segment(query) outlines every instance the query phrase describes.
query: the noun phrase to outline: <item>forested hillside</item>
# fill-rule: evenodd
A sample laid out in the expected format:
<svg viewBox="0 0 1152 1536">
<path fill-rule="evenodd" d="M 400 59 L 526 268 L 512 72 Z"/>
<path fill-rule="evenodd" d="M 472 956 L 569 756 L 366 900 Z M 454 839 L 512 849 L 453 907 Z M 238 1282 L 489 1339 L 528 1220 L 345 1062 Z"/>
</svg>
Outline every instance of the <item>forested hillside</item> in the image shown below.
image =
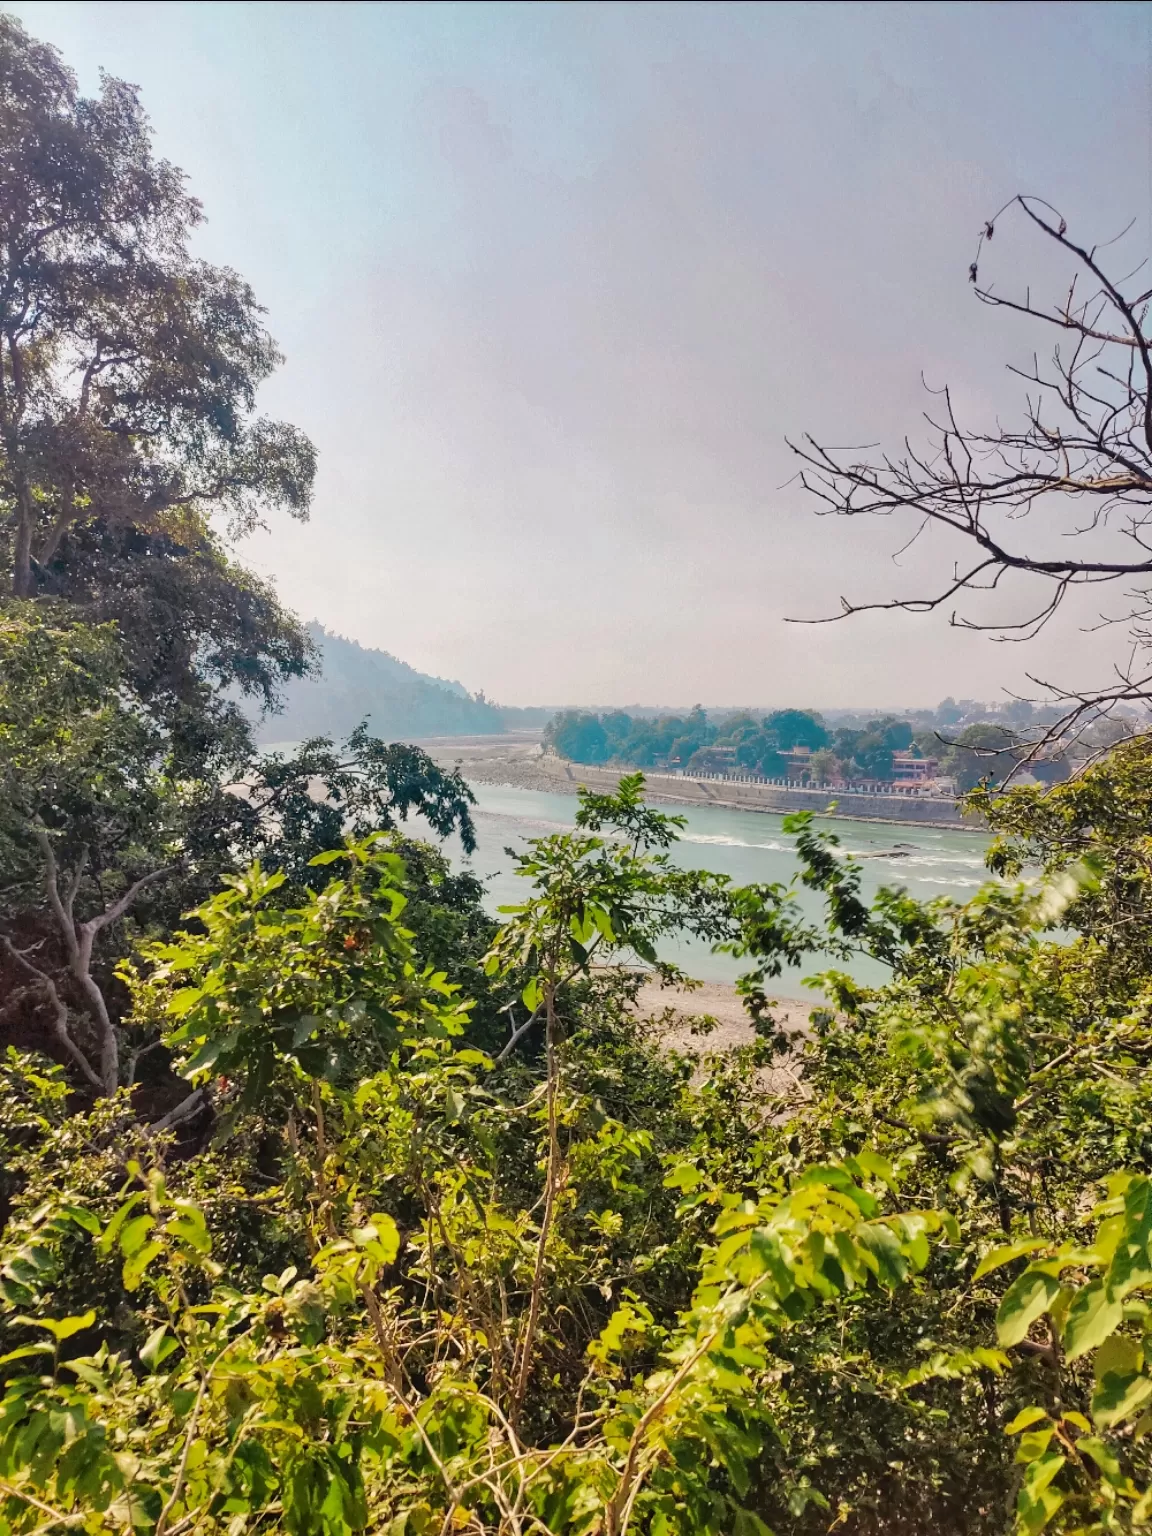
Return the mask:
<svg viewBox="0 0 1152 1536">
<path fill-rule="evenodd" d="M 291 679 L 283 689 L 282 707 L 276 715 L 260 721 L 257 738 L 266 741 L 297 741 L 320 735 L 346 735 L 366 719 L 371 732 L 390 740 L 432 736 L 497 733 L 505 729 L 500 711 L 481 699 L 471 697 L 460 683 L 427 676 L 386 652 L 363 647 L 310 622 L 306 629 L 316 653 L 316 668 L 307 675 Z"/>
</svg>

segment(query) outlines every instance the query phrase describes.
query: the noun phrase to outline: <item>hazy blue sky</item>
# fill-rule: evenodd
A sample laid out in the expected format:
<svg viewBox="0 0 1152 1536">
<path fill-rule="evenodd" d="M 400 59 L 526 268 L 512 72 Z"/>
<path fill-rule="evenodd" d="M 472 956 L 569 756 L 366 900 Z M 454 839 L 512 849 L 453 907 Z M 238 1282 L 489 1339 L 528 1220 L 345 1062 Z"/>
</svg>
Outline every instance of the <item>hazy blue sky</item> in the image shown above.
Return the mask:
<svg viewBox="0 0 1152 1536">
<path fill-rule="evenodd" d="M 814 630 L 785 625 L 784 616 L 828 612 L 839 596 L 912 591 L 926 562 L 945 570 L 946 551 L 920 547 L 895 568 L 896 526 L 815 520 L 794 485 L 784 437 L 808 429 L 840 443 L 898 439 L 922 410 L 921 371 L 985 418 L 1016 398 L 1002 365 L 1029 353 L 1034 337 L 975 303 L 964 279 L 981 222 L 1017 190 L 1046 195 L 1088 239 L 1108 237 L 1136 216 L 1130 248 L 1145 255 L 1150 226 L 1150 8 L 1146 4 L 598 5 L 105 4 L 11 4 L 95 88 L 99 66 L 140 85 L 163 153 L 185 168 L 210 217 L 199 248 L 251 279 L 289 360 L 263 401 L 311 433 L 322 457 L 313 521 L 252 538 L 245 552 L 303 615 L 507 702 L 779 702 L 839 705 L 933 702 L 947 692 L 990 697 L 1031 668 L 1087 677 L 1110 644 L 1066 624 L 1031 655 L 948 630 L 941 620 L 882 616 Z M 1035 246 L 1003 225 L 993 253 L 1005 279 L 1028 271 Z"/>
</svg>

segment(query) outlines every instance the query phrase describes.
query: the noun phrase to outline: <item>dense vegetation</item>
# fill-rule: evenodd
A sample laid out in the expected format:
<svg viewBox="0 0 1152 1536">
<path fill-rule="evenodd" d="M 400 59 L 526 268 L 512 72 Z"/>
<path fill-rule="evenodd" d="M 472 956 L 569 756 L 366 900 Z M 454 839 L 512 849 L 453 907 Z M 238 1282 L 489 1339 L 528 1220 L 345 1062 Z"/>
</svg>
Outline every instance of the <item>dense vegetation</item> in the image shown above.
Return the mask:
<svg viewBox="0 0 1152 1536">
<path fill-rule="evenodd" d="M 581 802 L 576 832 L 538 839 L 521 860 L 527 899 L 496 930 L 432 854 L 382 833 L 314 858 L 313 889 L 289 903 L 284 874 L 232 875 L 172 938 L 137 944 L 124 1037 L 163 1048 L 209 1104 L 209 1123 L 182 1143 L 142 1120 L 131 1088 L 79 1100 L 59 1065 L 11 1051 L 4 1072 L 6 1395 L 0 1414 L 0 1495 L 12 1531 L 82 1516 L 90 1530 L 711 1531 L 921 1530 L 932 1520 L 962 1531 L 1020 1529 L 1125 1529 L 1140 1522 L 1151 1472 L 1139 1427 L 1152 1388 L 1142 1344 L 1152 1270 L 1152 1176 L 1147 1136 L 1148 860 L 1148 748 L 1043 797 L 1021 790 L 993 810 L 1006 832 L 993 860 L 1010 877 L 1025 858 L 1047 866 L 1040 883 L 991 885 L 967 906 L 884 895 L 871 911 L 857 900 L 858 871 L 799 818 L 803 879 L 827 897 L 828 931 L 812 930 L 782 888 L 741 889 L 666 862 L 676 822 L 643 807 L 638 779 Z M 758 1046 L 696 1065 L 629 1008 L 638 972 L 679 929 L 745 953 Z M 763 991 L 780 963 L 822 948 L 842 963 L 863 949 L 893 967 L 889 986 L 865 991 L 832 970 L 794 1096 L 766 1099 L 756 1073 L 781 1047 Z M 1069 944 L 1044 938 L 1057 923 L 1079 935 Z"/>
<path fill-rule="evenodd" d="M 827 746 L 832 737 L 819 716 L 811 712 L 788 710 L 774 712 L 760 722 L 739 713 L 716 724 L 699 705 L 686 716 L 633 717 L 622 711 L 602 713 L 567 711 L 557 714 L 545 730 L 544 742 L 564 758 L 585 763 L 614 763 L 642 767 L 672 765 L 701 767 L 711 763 L 711 748 L 736 747 L 735 763 L 739 770 L 777 777 L 786 773 L 789 765 L 780 754 L 796 747 L 815 749 Z"/>
<path fill-rule="evenodd" d="M 1152 1038 L 1152 746 L 1133 742 L 1059 788 L 984 795 L 997 877 L 970 902 L 859 899 L 859 869 L 800 816 L 798 882 L 824 897 L 825 923 L 806 920 L 790 886 L 740 887 L 669 859 L 681 823 L 646 806 L 639 774 L 579 801 L 574 830 L 535 839 L 520 858 L 524 900 L 490 919 L 477 883 L 399 825 L 418 810 L 433 834 L 472 837 L 467 787 L 416 751 L 354 731 L 345 749 L 319 737 L 290 758 L 256 756 L 242 700 L 265 701 L 312 663 L 307 636 L 238 562 L 215 501 L 244 524 L 278 506 L 305 513 L 313 456 L 296 432 L 254 417 L 254 389 L 276 355 L 242 281 L 190 259 L 185 239 L 198 214 L 177 172 L 155 159 L 134 92 L 112 79 L 88 102 L 54 53 L 0 20 L 4 199 L 0 200 L 0 493 L 7 592 L 0 606 L 0 1027 L 0 1532 L 449 1536 L 726 1536 L 1138 1529 L 1151 1516 Z M 678 979 L 661 955 L 683 933 L 741 957 L 753 1044 L 722 1056 L 635 1008 L 641 978 Z M 781 967 L 826 967 L 808 1037 L 783 1039 L 768 995 Z M 809 714 L 734 724 L 740 742 L 828 746 Z M 865 990 L 849 974 L 859 952 L 884 962 L 890 982 Z M 670 747 L 708 725 L 697 712 L 666 729 Z"/>
<path fill-rule="evenodd" d="M 545 743 L 561 756 L 575 762 L 644 767 L 681 767 L 696 771 L 750 774 L 767 778 L 802 777 L 818 782 L 892 780 L 894 752 L 907 751 L 938 760 L 941 775 L 951 775 L 960 791 L 972 790 L 983 778 L 1002 776 L 1007 769 L 992 755 L 1017 739 L 1005 725 L 975 722 L 951 732 L 928 729 L 915 734 L 911 722 L 888 717 L 864 721 L 860 726 L 829 726 L 816 711 L 779 710 L 759 719 L 739 713 L 715 721 L 699 706 L 685 716 L 633 717 L 623 712 L 559 712 L 545 729 Z M 810 762 L 782 755 L 798 747 L 808 750 Z M 1061 777 L 1063 765 L 1043 764 L 1050 777 Z"/>
</svg>

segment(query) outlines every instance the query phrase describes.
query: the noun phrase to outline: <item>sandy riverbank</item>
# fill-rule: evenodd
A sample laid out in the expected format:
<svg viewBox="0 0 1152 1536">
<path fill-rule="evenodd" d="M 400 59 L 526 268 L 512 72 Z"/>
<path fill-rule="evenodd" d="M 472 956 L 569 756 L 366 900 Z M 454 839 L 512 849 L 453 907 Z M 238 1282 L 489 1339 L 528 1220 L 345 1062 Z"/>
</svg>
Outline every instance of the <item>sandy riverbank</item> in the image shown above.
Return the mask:
<svg viewBox="0 0 1152 1536">
<path fill-rule="evenodd" d="M 534 733 L 509 733 L 506 737 L 436 738 L 417 741 L 442 768 L 459 767 L 465 778 L 474 782 L 509 786 L 514 788 L 576 795 L 576 783 L 545 772 L 538 766 L 541 754 L 540 737 Z"/>
<path fill-rule="evenodd" d="M 652 981 L 642 988 L 637 1000 L 640 1014 L 659 1020 L 670 1014 L 665 1040 L 673 1048 L 701 1053 L 722 1052 L 752 1043 L 756 1038 L 740 999 L 732 984 L 711 982 L 690 990 L 663 987 Z M 798 1071 L 798 1055 L 778 1061 L 779 1065 L 762 1068 L 755 1074 L 761 1091 L 772 1098 L 805 1099 L 806 1091 Z M 773 1016 L 799 1046 L 809 1029 L 809 1015 L 820 1001 L 814 994 L 808 1001 L 778 998 L 772 1009 Z M 703 1014 L 714 1018 L 717 1026 L 706 1034 L 693 1032 L 693 1022 Z"/>
<path fill-rule="evenodd" d="M 445 738 L 424 739 L 417 742 L 442 768 L 458 767 L 466 779 L 475 782 L 528 790 L 576 796 L 580 780 L 544 770 L 540 765 L 541 749 L 539 737 L 534 734 L 514 735 L 510 732 L 507 737 Z M 648 800 L 673 805 L 690 805 L 698 802 L 686 797 L 664 792 L 650 783 L 646 791 Z"/>
<path fill-rule="evenodd" d="M 723 1050 L 751 1043 L 755 1036 L 740 998 L 731 984 L 722 982 L 705 982 L 695 989 L 665 988 L 655 981 L 646 984 L 640 991 L 637 1004 L 644 1014 L 657 1018 L 670 1009 L 673 1014 L 672 1032 L 686 1042 L 707 1050 Z M 772 1009 L 773 1015 L 788 1034 L 802 1035 L 808 1032 L 810 1012 L 821 1004 L 814 994 L 807 1000 L 778 998 Z M 691 1021 L 703 1014 L 716 1019 L 716 1028 L 709 1033 L 697 1036 L 691 1033 Z"/>
</svg>

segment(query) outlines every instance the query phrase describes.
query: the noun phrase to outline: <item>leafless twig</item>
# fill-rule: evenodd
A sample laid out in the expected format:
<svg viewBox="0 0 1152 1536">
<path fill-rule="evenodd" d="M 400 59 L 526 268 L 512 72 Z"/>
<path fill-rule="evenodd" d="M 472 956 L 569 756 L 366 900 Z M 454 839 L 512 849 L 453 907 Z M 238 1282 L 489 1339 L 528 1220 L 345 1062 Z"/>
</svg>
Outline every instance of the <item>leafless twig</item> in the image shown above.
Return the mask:
<svg viewBox="0 0 1152 1536">
<path fill-rule="evenodd" d="M 1029 386 L 1020 423 L 977 429 L 961 423 L 949 388 L 937 392 L 937 404 L 925 414 L 926 440 L 918 446 L 907 436 L 899 452 L 870 458 L 822 444 L 809 434 L 790 445 L 803 465 L 799 477 L 822 515 L 903 517 L 914 525 L 902 548 L 932 528 L 962 542 L 971 550 L 932 591 L 880 601 L 857 602 L 841 597 L 839 613 L 791 622 L 833 622 L 866 610 L 946 611 L 955 627 L 987 632 L 1000 641 L 1031 641 L 1044 630 L 1075 590 L 1134 579 L 1130 610 L 1119 616 L 1101 616 L 1101 624 L 1128 623 L 1138 652 L 1152 643 L 1152 337 L 1147 322 L 1152 289 L 1131 295 L 1105 268 L 1098 249 L 1071 238 L 1064 217 L 1039 198 L 1020 196 L 985 225 L 968 274 L 980 302 L 1022 314 L 1062 333 L 1048 365 L 1012 370 Z M 982 280 L 980 264 L 1000 218 L 1016 211 L 1071 262 L 1075 274 L 1061 300 L 1046 308 L 1029 293 L 1007 296 Z M 1049 690 L 1068 710 L 1036 743 L 1029 760 L 1034 761 L 1088 717 L 1152 699 L 1152 677 L 1133 667 L 1113 685 L 1080 693 Z M 976 617 L 959 606 L 972 593 L 1004 598 L 1020 578 L 1036 578 L 1047 590 L 1018 617 Z M 1085 514 L 1070 533 L 1054 529 L 1049 513 L 1056 504 L 1083 506 Z M 1055 530 L 1075 543 L 1068 553 L 1048 547 Z"/>
</svg>

